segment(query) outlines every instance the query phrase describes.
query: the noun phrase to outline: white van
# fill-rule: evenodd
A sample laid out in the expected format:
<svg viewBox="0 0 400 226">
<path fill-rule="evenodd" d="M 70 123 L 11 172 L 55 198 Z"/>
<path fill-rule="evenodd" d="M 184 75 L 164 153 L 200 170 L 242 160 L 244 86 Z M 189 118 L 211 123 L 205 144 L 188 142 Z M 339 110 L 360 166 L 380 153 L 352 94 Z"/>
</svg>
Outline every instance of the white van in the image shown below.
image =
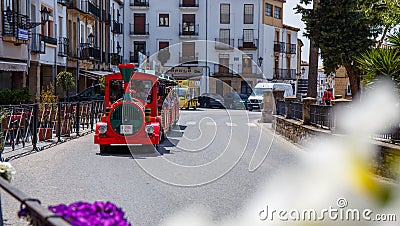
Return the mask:
<svg viewBox="0 0 400 226">
<path fill-rule="evenodd" d="M 266 90 L 284 90 L 284 97 L 291 96 L 293 96 L 293 90 L 292 85 L 285 83 L 258 83 L 253 90 L 252 94 L 249 96 L 248 101 L 248 110 L 251 111 L 254 109 L 262 109 L 263 107 L 263 91 Z"/>
</svg>

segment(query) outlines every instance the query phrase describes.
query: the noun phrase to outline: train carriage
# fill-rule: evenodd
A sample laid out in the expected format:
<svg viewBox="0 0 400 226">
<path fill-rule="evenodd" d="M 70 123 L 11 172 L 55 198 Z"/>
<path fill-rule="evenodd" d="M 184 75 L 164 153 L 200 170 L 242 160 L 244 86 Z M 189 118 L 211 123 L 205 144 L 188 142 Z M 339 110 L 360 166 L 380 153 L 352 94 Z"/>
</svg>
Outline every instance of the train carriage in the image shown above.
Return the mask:
<svg viewBox="0 0 400 226">
<path fill-rule="evenodd" d="M 94 138 L 94 143 L 100 145 L 100 153 L 105 152 L 113 145 L 152 145 L 157 146 L 161 141 L 168 130 L 178 121 L 179 115 L 179 107 L 178 98 L 175 91 L 176 82 L 163 76 L 159 76 L 153 71 L 148 71 L 140 69 L 136 69 L 133 64 L 122 64 L 120 68 L 121 73 L 107 75 L 105 79 L 105 113 L 102 118 L 101 122 L 97 123 Z"/>
</svg>

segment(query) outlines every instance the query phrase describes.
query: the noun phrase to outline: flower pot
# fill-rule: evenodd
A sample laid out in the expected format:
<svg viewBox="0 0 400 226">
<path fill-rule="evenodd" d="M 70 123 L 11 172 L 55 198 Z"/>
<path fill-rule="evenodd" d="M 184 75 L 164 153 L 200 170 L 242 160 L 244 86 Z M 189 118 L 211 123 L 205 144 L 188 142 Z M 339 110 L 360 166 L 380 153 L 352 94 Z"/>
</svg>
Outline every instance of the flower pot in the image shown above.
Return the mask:
<svg viewBox="0 0 400 226">
<path fill-rule="evenodd" d="M 52 138 L 52 128 L 38 128 L 38 137 L 39 141 L 43 141 L 48 140 Z"/>
</svg>

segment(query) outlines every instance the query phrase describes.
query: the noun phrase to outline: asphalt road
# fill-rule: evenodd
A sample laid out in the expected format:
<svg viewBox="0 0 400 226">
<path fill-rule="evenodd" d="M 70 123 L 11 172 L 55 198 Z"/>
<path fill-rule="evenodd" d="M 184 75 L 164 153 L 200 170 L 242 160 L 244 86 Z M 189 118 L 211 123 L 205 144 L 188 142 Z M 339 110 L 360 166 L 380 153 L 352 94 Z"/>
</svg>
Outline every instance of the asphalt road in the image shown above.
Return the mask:
<svg viewBox="0 0 400 226">
<path fill-rule="evenodd" d="M 163 156 L 149 150 L 145 151 L 137 147 L 127 148 L 117 147 L 110 153 L 100 156 L 98 146 L 93 144 L 93 134 L 60 145 L 53 148 L 11 161 L 17 172 L 12 184 L 31 196 L 40 199 L 44 206 L 79 201 L 93 202 L 97 200 L 111 201 L 122 207 L 130 221 L 135 225 L 160 225 L 165 218 L 185 208 L 195 205 L 201 205 L 210 209 L 216 220 L 238 213 L 243 205 L 253 196 L 259 186 L 287 167 L 296 163 L 297 156 L 301 153 L 298 148 L 272 132 L 270 124 L 260 124 L 256 122 L 261 116 L 261 112 L 249 112 L 242 110 L 200 109 L 196 111 L 182 111 L 178 124 L 168 135 L 166 140 L 160 145 L 159 149 Z M 5 225 L 24 225 L 24 221 L 18 220 L 16 216 L 19 204 L 2 191 L 2 199 Z"/>
</svg>

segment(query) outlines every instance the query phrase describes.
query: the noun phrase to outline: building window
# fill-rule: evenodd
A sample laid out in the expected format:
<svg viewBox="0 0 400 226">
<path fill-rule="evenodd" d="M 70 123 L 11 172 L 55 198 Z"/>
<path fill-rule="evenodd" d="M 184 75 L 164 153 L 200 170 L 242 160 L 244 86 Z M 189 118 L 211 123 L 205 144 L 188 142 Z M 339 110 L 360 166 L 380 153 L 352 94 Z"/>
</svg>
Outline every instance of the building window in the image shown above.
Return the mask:
<svg viewBox="0 0 400 226">
<path fill-rule="evenodd" d="M 273 6 L 272 5 L 267 3 L 266 5 L 265 3 L 265 16 L 269 16 L 272 17 L 272 10 Z"/>
<path fill-rule="evenodd" d="M 162 27 L 169 27 L 169 14 L 159 14 L 159 26 Z"/>
<path fill-rule="evenodd" d="M 244 7 L 244 24 L 253 24 L 254 12 L 254 5 L 252 4 L 245 4 Z"/>
<path fill-rule="evenodd" d="M 283 18 L 281 16 L 282 9 L 279 7 L 275 7 L 274 10 L 274 18 L 279 19 Z"/>
<path fill-rule="evenodd" d="M 169 42 L 167 41 L 160 41 L 159 44 L 159 51 L 165 48 L 168 48 L 169 46 Z"/>
<path fill-rule="evenodd" d="M 220 7 L 220 24 L 230 24 L 230 4 L 221 4 Z"/>
</svg>

